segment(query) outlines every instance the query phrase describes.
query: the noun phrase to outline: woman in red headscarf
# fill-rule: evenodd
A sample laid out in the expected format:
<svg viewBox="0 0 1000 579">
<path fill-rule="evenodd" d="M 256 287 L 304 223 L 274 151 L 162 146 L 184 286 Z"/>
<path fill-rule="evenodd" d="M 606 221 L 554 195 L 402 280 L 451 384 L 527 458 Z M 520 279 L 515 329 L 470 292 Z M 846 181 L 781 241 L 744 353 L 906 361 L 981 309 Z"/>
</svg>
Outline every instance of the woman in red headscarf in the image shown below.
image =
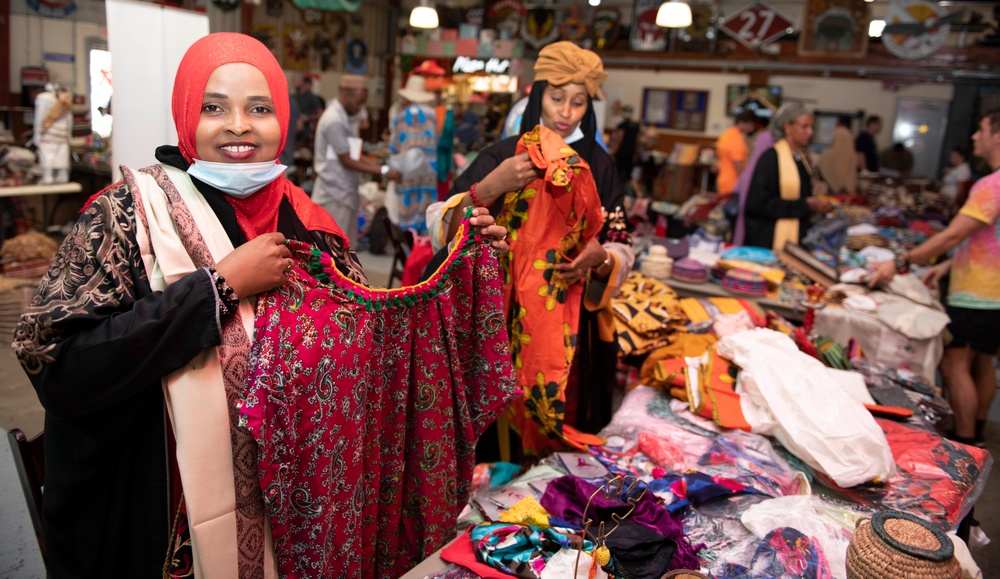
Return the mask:
<svg viewBox="0 0 1000 579">
<path fill-rule="evenodd" d="M 171 104 L 180 146 L 160 146 L 156 151 L 157 164 L 137 171 L 122 167 L 124 179 L 94 196 L 61 247 L 17 329 L 13 347 L 45 407 L 46 488 L 43 520 L 50 577 L 153 577 L 174 569 L 193 568 L 199 577 L 276 576 L 273 552 L 256 476 L 256 445 L 249 432 L 240 426 L 240 394 L 247 371 L 256 297 L 285 283 L 294 264 L 287 240 L 301 240 L 331 256 L 333 266 L 346 279 L 366 283 L 359 263 L 334 219 L 283 177 L 283 167 L 276 162 L 288 133 L 289 104 L 286 79 L 267 47 L 246 35 L 222 33 L 200 38 L 180 61 Z M 494 238 L 493 246 L 505 250 L 504 233 L 484 211 L 469 222 Z"/>
</svg>

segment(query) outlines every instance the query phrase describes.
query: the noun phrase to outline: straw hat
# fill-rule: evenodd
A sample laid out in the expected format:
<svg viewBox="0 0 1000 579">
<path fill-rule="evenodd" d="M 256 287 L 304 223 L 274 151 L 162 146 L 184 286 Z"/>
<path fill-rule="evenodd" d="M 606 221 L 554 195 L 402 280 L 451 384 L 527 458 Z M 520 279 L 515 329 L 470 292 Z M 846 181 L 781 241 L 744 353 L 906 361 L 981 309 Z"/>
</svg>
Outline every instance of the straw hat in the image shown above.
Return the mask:
<svg viewBox="0 0 1000 579">
<path fill-rule="evenodd" d="M 434 100 L 435 96 L 434 94 L 426 90 L 425 80 L 422 76 L 414 74 L 409 76 L 404 87 L 398 91 L 401 96 L 412 103 L 425 104 Z"/>
</svg>

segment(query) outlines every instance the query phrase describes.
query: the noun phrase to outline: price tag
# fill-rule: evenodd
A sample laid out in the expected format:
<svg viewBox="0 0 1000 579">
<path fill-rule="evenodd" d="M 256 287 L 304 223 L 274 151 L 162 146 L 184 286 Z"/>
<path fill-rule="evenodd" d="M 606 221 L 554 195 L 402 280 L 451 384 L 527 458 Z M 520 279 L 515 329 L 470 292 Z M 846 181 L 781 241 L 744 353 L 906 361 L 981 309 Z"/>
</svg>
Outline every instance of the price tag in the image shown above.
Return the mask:
<svg viewBox="0 0 1000 579">
<path fill-rule="evenodd" d="M 725 32 L 750 49 L 757 49 L 776 40 L 781 37 L 794 31 L 794 22 L 773 8 L 762 2 L 756 2 L 725 18 L 720 26 Z"/>
</svg>

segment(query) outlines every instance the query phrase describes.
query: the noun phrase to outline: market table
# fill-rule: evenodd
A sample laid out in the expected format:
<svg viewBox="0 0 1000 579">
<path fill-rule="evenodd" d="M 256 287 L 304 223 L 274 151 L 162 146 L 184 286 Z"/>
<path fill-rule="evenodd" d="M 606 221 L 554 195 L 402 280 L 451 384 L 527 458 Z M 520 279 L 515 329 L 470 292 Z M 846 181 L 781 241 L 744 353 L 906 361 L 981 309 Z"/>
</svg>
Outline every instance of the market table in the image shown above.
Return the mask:
<svg viewBox="0 0 1000 579">
<path fill-rule="evenodd" d="M 11 197 L 41 197 L 43 206 L 42 227 L 45 228 L 50 224 L 50 216 L 48 210 L 48 197 L 53 195 L 58 197 L 65 194 L 77 194 L 83 191 L 81 184 L 76 182 L 65 182 L 67 183 L 51 184 L 25 185 L 6 187 L 0 187 L 0 198 Z M 0 242 L 4 240 L 3 232 L 0 230 Z M 53 207 L 53 212 L 58 206 L 58 199 L 55 207 Z"/>
<path fill-rule="evenodd" d="M 746 299 L 755 303 L 765 310 L 773 310 L 787 320 L 801 322 L 804 318 L 804 308 L 787 304 L 771 298 L 748 296 L 732 292 L 717 284 L 709 282 L 699 283 L 684 282 L 674 279 L 670 279 L 663 282 L 676 291 L 678 297 L 722 297 Z"/>
</svg>

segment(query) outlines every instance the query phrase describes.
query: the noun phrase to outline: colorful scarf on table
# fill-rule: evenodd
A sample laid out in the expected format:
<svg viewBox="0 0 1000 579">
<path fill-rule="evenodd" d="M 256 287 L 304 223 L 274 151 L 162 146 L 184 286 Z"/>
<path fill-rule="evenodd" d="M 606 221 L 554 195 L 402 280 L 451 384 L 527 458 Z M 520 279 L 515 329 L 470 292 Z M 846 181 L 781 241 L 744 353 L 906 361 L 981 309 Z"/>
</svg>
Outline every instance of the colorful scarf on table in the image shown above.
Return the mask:
<svg viewBox="0 0 1000 579">
<path fill-rule="evenodd" d="M 398 577 L 454 537 L 454 524 L 470 493 L 477 438 L 518 394 L 514 387 L 507 334 L 502 315 L 501 271 L 488 240 L 469 225 L 466 217 L 455 248 L 431 278 L 415 286 L 392 290 L 369 289 L 348 279 L 333 266 L 329 256 L 300 242 L 289 242 L 296 262 L 290 282 L 259 300 L 242 419 L 258 444 L 258 473 L 282 578 L 315 577 Z"/>
<path fill-rule="evenodd" d="M 478 559 L 493 568 L 514 577 L 537 577 L 541 575 L 549 559 L 562 549 L 592 552 L 594 547 L 591 541 L 572 535 L 572 530 L 552 528 L 540 529 L 533 527 L 500 523 L 475 526 L 470 529 L 470 537 Z"/>
<path fill-rule="evenodd" d="M 504 257 L 504 296 L 517 384 L 524 392 L 523 398 L 516 401 L 509 412 L 511 424 L 521 436 L 524 451 L 531 456 L 566 443 L 579 447 L 584 445 L 563 429 L 567 383 L 575 351 L 584 287 L 582 283 L 571 284 L 557 278 L 556 264 L 571 261 L 600 231 L 603 225 L 602 205 L 588 164 L 553 131 L 539 126 L 522 136 L 517 145 L 516 155 L 527 151 L 536 168 L 545 169 L 545 175 L 505 197 L 497 223 L 508 229 L 510 250 Z"/>
<path fill-rule="evenodd" d="M 753 577 L 763 579 L 830 579 L 834 577 L 828 560 L 819 541 L 815 537 L 806 535 L 791 527 L 779 527 L 766 534 L 756 547 L 749 567 L 733 563 L 727 563 L 713 576 L 719 579 L 742 579 L 746 577 Z"/>
<path fill-rule="evenodd" d="M 701 358 L 688 358 L 685 378 L 690 409 L 692 413 L 711 419 L 722 427 L 750 432 L 751 428 L 744 417 L 740 401 L 740 394 L 736 393 L 735 388 L 738 367 L 720 356 L 715 348 L 710 348 Z"/>
</svg>

